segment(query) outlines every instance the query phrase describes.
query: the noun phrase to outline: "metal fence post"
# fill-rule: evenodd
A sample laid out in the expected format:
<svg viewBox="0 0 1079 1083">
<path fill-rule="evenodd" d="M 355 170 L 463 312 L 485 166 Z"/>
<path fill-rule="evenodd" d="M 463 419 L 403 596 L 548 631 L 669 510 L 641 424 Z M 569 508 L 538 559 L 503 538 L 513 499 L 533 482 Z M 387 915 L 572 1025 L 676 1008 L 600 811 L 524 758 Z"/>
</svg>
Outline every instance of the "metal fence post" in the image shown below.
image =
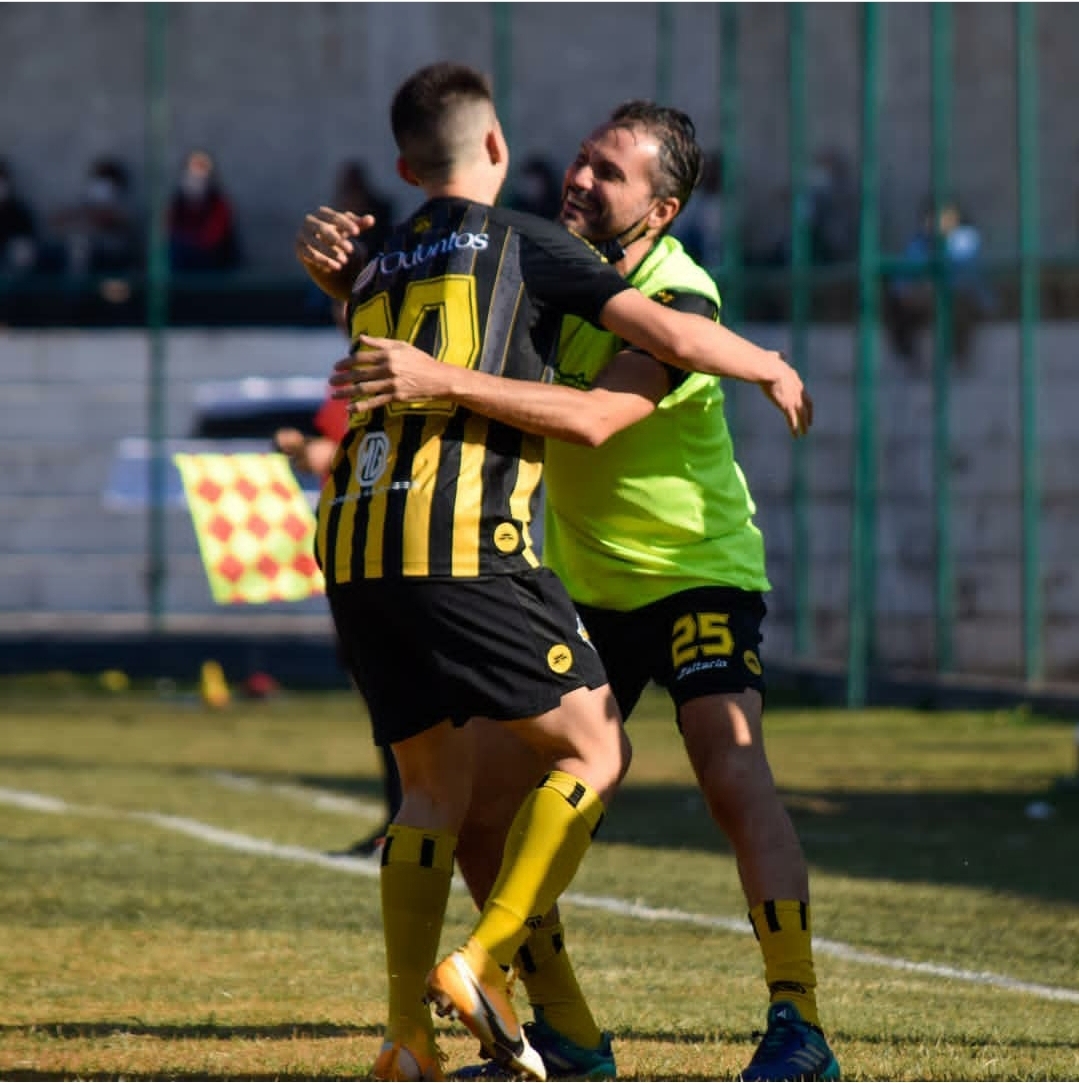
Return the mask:
<svg viewBox="0 0 1079 1083">
<path fill-rule="evenodd" d="M 739 13 L 735 4 L 722 2 L 719 9 L 719 110 L 722 159 L 722 184 L 724 209 L 722 285 L 723 323 L 736 329 L 742 321 L 743 307 L 742 192 L 739 129 Z M 732 434 L 737 438 L 737 381 L 731 381 L 726 391 L 726 413 Z"/>
<path fill-rule="evenodd" d="M 856 413 L 850 580 L 849 652 L 847 686 L 847 706 L 862 707 L 866 702 L 875 602 L 877 435 L 875 415 L 879 324 L 879 153 L 878 140 L 880 96 L 881 4 L 862 4 L 862 45 L 863 71 L 861 137 L 861 168 L 858 268 L 859 317 L 855 382 Z"/>
<path fill-rule="evenodd" d="M 950 475 L 950 427 L 951 373 L 954 344 L 954 309 L 945 239 L 940 228 L 943 209 L 953 198 L 949 155 L 952 138 L 952 94 L 953 16 L 951 3 L 936 3 L 931 6 L 931 181 L 933 212 L 935 221 L 933 259 L 934 289 L 933 418 L 933 467 L 936 543 L 935 566 L 935 646 L 938 672 L 949 672 L 953 667 L 953 643 L 955 612 L 951 521 L 952 513 Z"/>
<path fill-rule="evenodd" d="M 674 5 L 662 2 L 656 5 L 657 24 L 656 29 L 656 85 L 655 100 L 662 105 L 671 104 L 674 39 Z"/>
<path fill-rule="evenodd" d="M 1020 305 L 1020 399 L 1023 556 L 1022 560 L 1023 640 L 1025 677 L 1031 684 L 1044 678 L 1044 640 L 1040 572 L 1040 486 L 1037 394 L 1039 378 L 1037 362 L 1037 332 L 1040 276 L 1039 209 L 1038 67 L 1036 34 L 1037 4 L 1016 3 L 1016 55 Z"/>
<path fill-rule="evenodd" d="M 808 336 L 810 312 L 811 249 L 809 197 L 806 184 L 807 144 L 806 72 L 805 67 L 805 6 L 800 3 L 787 3 L 788 25 L 789 171 L 791 194 L 791 362 L 804 379 L 808 381 Z M 794 650 L 796 658 L 804 658 L 809 654 L 812 632 L 812 617 L 810 583 L 810 563 L 808 447 L 803 439 L 792 444 L 792 483 L 794 615 Z"/>
<path fill-rule="evenodd" d="M 165 434 L 166 427 L 168 290 L 169 282 L 166 223 L 168 192 L 168 101 L 167 84 L 168 4 L 148 2 L 144 7 L 146 103 L 145 132 L 149 215 L 146 257 L 146 323 L 148 346 L 148 382 L 147 421 L 150 446 L 149 477 L 147 579 L 149 616 L 152 630 L 160 631 L 164 614 L 167 573 L 166 534 L 166 485 Z"/>
<path fill-rule="evenodd" d="M 511 101 L 511 90 L 513 78 L 512 53 L 512 5 L 507 2 L 495 2 L 492 6 L 494 96 L 496 109 L 508 145 L 513 149 Z"/>
</svg>

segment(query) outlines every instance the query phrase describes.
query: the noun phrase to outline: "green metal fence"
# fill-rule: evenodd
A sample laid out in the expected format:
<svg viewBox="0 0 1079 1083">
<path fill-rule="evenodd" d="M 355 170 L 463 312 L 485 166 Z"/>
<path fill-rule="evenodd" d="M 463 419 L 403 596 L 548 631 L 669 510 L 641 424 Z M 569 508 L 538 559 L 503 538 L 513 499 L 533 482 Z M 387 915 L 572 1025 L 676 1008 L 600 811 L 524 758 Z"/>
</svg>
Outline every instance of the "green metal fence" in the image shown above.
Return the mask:
<svg viewBox="0 0 1079 1083">
<path fill-rule="evenodd" d="M 882 56 L 889 5 L 861 4 L 860 229 L 856 267 L 845 269 L 856 281 L 855 449 L 853 458 L 847 698 L 851 706 L 864 703 L 875 654 L 877 559 L 878 360 L 881 278 L 898 263 L 881 252 L 881 179 Z M 1038 349 L 1040 253 L 1038 235 L 1038 64 L 1035 4 L 1014 5 L 1019 250 L 1015 262 L 1019 277 L 1023 667 L 1027 682 L 1038 683 L 1045 674 L 1044 621 L 1039 573 L 1041 492 L 1038 457 Z M 166 196 L 168 4 L 146 4 L 146 121 L 151 217 L 149 237 L 146 320 L 152 338 L 148 430 L 159 448 L 163 446 L 168 278 L 162 223 Z M 808 31 L 813 5 L 787 4 L 787 99 L 789 114 L 790 266 L 779 274 L 788 299 L 791 360 L 807 379 L 812 286 L 834 272 L 813 267 L 807 215 L 807 162 L 812 110 L 807 91 Z M 939 672 L 954 670 L 955 578 L 950 481 L 951 358 L 954 340 L 954 312 L 944 256 L 939 243 L 931 264 L 936 296 L 933 336 L 933 501 L 935 525 L 935 650 Z M 723 266 L 713 269 L 723 289 L 725 318 L 735 327 L 742 323 L 749 274 L 744 264 L 742 218 L 744 180 L 740 152 L 740 23 L 744 13 L 737 4 L 719 4 L 717 52 L 718 140 L 723 150 L 726 242 Z M 952 4 L 932 4 L 929 23 L 931 68 L 930 116 L 932 201 L 938 213 L 952 197 L 951 143 L 955 120 L 953 87 L 955 52 Z M 811 443 L 795 442 L 792 451 L 794 649 L 799 658 L 810 658 L 814 585 L 809 540 Z M 513 4 L 491 4 L 493 69 L 500 113 L 512 142 Z M 679 6 L 656 4 L 656 99 L 670 99 Z M 163 500 L 150 499 L 150 608 L 155 622 L 161 619 L 165 556 Z M 163 467 L 158 454 L 152 478 L 156 493 L 163 490 Z M 732 424 L 737 428 L 738 400 L 731 396 Z"/>
</svg>

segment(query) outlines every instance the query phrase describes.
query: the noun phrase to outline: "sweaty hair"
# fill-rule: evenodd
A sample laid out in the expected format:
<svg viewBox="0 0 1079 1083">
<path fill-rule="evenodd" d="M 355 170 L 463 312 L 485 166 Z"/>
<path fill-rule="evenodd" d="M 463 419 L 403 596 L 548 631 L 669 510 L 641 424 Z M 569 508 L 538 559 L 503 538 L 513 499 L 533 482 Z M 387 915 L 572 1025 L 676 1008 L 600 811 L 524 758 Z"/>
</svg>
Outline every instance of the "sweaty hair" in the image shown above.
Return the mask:
<svg viewBox="0 0 1079 1083">
<path fill-rule="evenodd" d="M 495 120 L 491 89 L 486 77 L 473 68 L 444 61 L 422 68 L 407 79 L 396 92 L 391 107 L 391 125 L 398 150 L 419 181 L 426 183 L 446 181 L 457 166 L 475 155 L 481 144 L 482 136 Z"/>
<path fill-rule="evenodd" d="M 661 106 L 647 100 L 632 100 L 622 104 L 612 112 L 609 123 L 619 127 L 643 129 L 656 139 L 659 149 L 653 185 L 655 194 L 662 198 L 677 197 L 683 210 L 700 179 L 703 155 L 696 138 L 695 125 L 687 114 L 677 109 Z"/>
</svg>

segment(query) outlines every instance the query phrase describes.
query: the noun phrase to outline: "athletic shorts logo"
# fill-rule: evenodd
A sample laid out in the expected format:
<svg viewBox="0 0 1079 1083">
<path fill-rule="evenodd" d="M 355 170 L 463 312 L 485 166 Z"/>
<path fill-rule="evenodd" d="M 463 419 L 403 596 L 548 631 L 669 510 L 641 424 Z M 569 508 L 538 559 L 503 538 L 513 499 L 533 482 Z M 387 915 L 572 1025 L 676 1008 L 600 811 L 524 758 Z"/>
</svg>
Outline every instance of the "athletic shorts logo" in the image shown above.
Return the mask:
<svg viewBox="0 0 1079 1083">
<path fill-rule="evenodd" d="M 389 439 L 384 432 L 366 433 L 361 442 L 357 454 L 356 479 L 363 488 L 371 488 L 384 472 L 388 461 L 390 444 Z"/>
<path fill-rule="evenodd" d="M 573 665 L 573 653 L 567 644 L 556 644 L 549 649 L 547 656 L 547 663 L 552 672 L 559 674 L 565 674 Z"/>
<path fill-rule="evenodd" d="M 762 672 L 762 665 L 756 653 L 751 650 L 745 650 L 743 657 L 744 663 L 747 669 L 756 676 L 760 676 Z"/>
<path fill-rule="evenodd" d="M 520 533 L 512 523 L 505 522 L 496 527 L 493 534 L 494 545 L 500 553 L 509 554 L 517 550 L 520 540 Z"/>
</svg>

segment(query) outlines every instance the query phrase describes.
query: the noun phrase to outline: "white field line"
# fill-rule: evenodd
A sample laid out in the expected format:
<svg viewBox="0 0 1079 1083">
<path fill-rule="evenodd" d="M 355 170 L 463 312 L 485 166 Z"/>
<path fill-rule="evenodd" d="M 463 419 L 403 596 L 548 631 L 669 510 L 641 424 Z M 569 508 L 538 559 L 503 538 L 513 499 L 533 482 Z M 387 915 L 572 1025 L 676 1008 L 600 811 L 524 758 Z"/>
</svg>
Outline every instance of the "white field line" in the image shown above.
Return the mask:
<svg viewBox="0 0 1079 1083">
<path fill-rule="evenodd" d="M 335 857 L 303 847 L 277 844 L 267 840 L 217 828 L 189 818 L 150 812 L 116 810 L 98 806 L 77 805 L 46 795 L 0 787 L 0 803 L 36 812 L 70 815 L 108 817 L 146 823 L 234 851 L 323 867 L 370 878 L 379 876 L 378 858 Z M 998 974 L 875 954 L 836 941 L 814 938 L 814 953 L 857 963 L 888 969 L 918 973 L 1023 994 L 1042 999 L 1079 1004 L 1079 990 L 1031 983 Z M 617 898 L 567 893 L 563 901 L 580 907 L 648 922 L 667 922 L 749 935 L 746 920 L 648 906 Z"/>
<path fill-rule="evenodd" d="M 208 779 L 225 788 L 240 792 L 267 792 L 320 811 L 379 818 L 385 816 L 385 806 L 381 801 L 343 796 L 308 786 L 279 783 L 269 783 L 253 777 L 226 771 L 214 771 L 207 774 Z"/>
</svg>

